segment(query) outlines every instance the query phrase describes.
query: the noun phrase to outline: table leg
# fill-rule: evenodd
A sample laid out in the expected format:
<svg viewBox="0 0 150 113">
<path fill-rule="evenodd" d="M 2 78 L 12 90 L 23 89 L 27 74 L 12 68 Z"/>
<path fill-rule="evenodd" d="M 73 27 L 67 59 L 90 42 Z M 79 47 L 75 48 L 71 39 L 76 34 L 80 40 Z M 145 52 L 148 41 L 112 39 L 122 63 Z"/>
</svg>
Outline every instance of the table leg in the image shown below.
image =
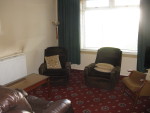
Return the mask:
<svg viewBox="0 0 150 113">
<path fill-rule="evenodd" d="M 47 82 L 48 90 L 48 97 L 50 97 L 51 91 L 50 79 L 49 77 Z"/>
</svg>

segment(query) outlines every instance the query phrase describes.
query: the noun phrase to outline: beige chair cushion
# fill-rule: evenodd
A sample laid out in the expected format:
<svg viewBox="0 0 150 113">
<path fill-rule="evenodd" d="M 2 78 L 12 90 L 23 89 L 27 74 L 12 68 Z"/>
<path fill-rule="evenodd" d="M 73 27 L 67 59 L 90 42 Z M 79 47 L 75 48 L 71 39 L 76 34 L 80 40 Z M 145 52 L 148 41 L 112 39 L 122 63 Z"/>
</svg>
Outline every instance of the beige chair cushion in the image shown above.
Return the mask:
<svg viewBox="0 0 150 113">
<path fill-rule="evenodd" d="M 133 92 L 135 92 L 141 88 L 141 84 L 140 84 L 136 82 L 135 82 L 128 77 L 124 77 L 122 80 L 123 82 L 126 86 L 127 87 Z"/>
<path fill-rule="evenodd" d="M 94 69 L 101 72 L 105 72 L 110 73 L 114 67 L 113 65 L 106 63 L 98 63 L 94 66 L 96 66 Z"/>
<path fill-rule="evenodd" d="M 53 56 L 45 57 L 46 62 L 47 66 L 47 69 L 61 69 L 61 63 L 60 65 L 59 55 L 55 55 Z"/>
</svg>

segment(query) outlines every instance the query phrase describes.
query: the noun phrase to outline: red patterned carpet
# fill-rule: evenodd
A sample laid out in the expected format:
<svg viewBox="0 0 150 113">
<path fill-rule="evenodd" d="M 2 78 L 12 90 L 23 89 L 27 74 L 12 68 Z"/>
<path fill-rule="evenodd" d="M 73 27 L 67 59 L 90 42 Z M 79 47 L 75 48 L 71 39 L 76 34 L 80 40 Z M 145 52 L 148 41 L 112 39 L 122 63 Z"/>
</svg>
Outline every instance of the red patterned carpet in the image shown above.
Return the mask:
<svg viewBox="0 0 150 113">
<path fill-rule="evenodd" d="M 48 91 L 46 86 L 43 86 L 32 91 L 30 94 L 33 95 L 49 100 L 53 100 L 53 101 L 66 98 L 71 100 L 75 113 L 150 113 L 150 97 L 144 97 L 140 98 L 140 99 L 136 105 L 137 106 L 133 106 L 133 102 L 131 98 L 124 93 L 122 92 L 123 86 L 121 82 L 121 80 L 118 84 L 114 90 L 110 91 L 104 90 L 97 88 L 90 88 L 86 86 L 85 86 L 84 82 L 83 71 L 76 70 L 72 70 L 70 79 L 69 84 L 67 87 L 60 86 L 54 87 L 53 86 L 51 92 L 51 96 L 49 99 L 47 95 Z"/>
</svg>

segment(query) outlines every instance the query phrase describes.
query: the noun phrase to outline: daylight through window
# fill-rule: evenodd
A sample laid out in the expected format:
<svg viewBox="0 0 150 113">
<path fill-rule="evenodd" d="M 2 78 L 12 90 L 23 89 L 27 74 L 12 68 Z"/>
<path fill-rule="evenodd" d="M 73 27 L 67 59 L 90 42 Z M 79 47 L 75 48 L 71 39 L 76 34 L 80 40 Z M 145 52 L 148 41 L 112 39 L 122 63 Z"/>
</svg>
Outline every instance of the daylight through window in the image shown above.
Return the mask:
<svg viewBox="0 0 150 113">
<path fill-rule="evenodd" d="M 119 48 L 124 51 L 131 52 L 136 52 L 137 50 L 138 29 L 139 26 L 140 14 L 139 4 L 140 0 L 82 0 L 81 17 L 81 29 L 82 36 L 81 45 L 82 49 L 97 49 L 101 47 L 115 47 Z"/>
</svg>

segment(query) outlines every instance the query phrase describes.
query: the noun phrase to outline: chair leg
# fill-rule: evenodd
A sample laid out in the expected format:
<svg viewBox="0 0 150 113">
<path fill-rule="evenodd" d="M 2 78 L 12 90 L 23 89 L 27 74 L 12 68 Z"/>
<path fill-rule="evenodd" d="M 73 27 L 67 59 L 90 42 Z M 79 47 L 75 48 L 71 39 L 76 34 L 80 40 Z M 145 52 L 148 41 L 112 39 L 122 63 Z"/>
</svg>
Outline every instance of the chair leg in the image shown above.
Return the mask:
<svg viewBox="0 0 150 113">
<path fill-rule="evenodd" d="M 135 93 L 135 97 L 134 99 L 134 96 L 131 96 L 133 101 L 133 106 L 135 106 L 136 105 L 139 98 L 140 97 L 138 93 Z M 128 87 L 124 86 L 123 91 L 123 93 L 127 93 L 125 94 L 129 95 L 127 91 L 126 92 L 126 88 Z M 133 95 L 134 95 L 134 93 L 132 94 Z"/>
<path fill-rule="evenodd" d="M 134 101 L 134 105 L 136 105 L 139 98 L 139 94 L 136 94 L 135 100 Z"/>
<path fill-rule="evenodd" d="M 126 86 L 125 85 L 121 85 L 123 86 L 123 90 L 121 90 L 123 94 L 124 93 L 125 93 Z"/>
</svg>

